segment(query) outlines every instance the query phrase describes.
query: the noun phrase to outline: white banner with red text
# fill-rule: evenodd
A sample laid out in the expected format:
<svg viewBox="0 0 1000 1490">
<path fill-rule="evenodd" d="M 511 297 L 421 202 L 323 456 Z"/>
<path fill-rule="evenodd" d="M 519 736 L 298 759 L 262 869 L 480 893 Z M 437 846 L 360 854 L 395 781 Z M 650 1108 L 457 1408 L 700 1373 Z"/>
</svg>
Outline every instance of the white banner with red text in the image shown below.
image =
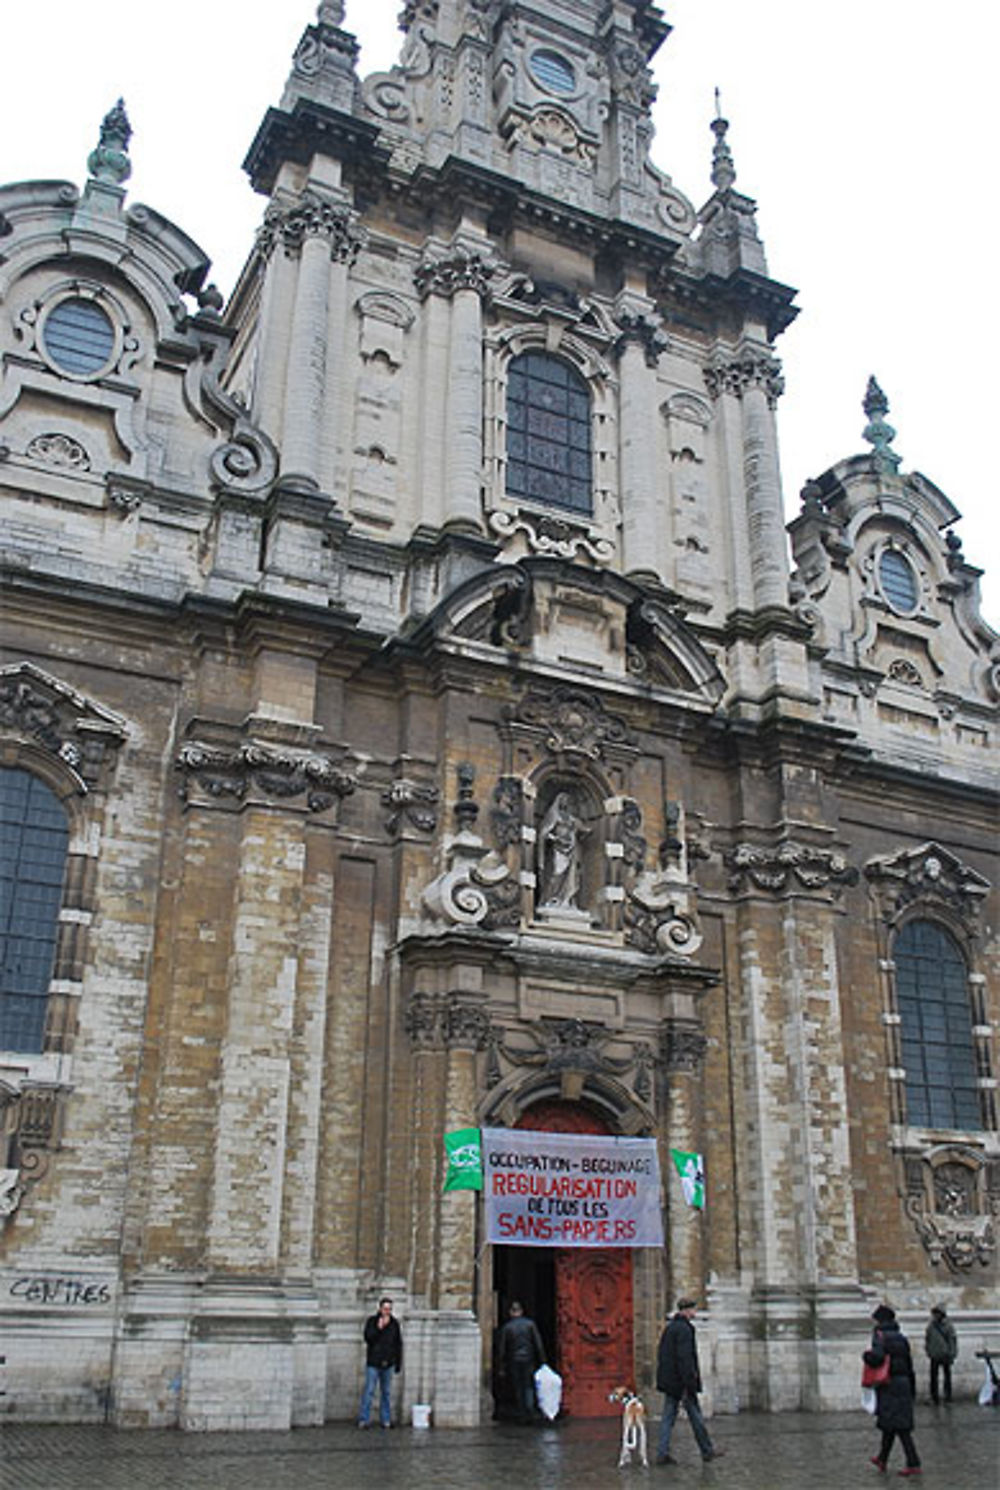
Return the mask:
<svg viewBox="0 0 1000 1490">
<path fill-rule="evenodd" d="M 663 1235 L 659 1163 L 655 1139 L 623 1138 L 501 1128 L 482 1129 L 482 1160 L 487 1242 L 496 1244 L 565 1247 L 662 1247 Z"/>
</svg>

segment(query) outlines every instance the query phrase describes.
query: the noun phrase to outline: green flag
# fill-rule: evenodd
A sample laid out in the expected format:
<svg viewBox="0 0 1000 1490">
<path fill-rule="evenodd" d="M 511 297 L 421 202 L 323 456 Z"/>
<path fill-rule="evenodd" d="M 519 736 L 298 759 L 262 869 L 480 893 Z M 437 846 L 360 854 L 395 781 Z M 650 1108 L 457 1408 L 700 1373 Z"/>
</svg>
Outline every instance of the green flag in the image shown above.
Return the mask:
<svg viewBox="0 0 1000 1490">
<path fill-rule="evenodd" d="M 482 1165 L 480 1132 L 478 1128 L 466 1128 L 453 1131 L 444 1135 L 444 1142 L 448 1163 L 448 1167 L 443 1188 L 445 1192 L 462 1189 L 482 1190 Z"/>
<path fill-rule="evenodd" d="M 705 1176 L 703 1159 L 701 1154 L 671 1149 L 671 1154 L 681 1180 L 684 1197 L 688 1205 L 702 1210 L 705 1205 Z"/>
</svg>

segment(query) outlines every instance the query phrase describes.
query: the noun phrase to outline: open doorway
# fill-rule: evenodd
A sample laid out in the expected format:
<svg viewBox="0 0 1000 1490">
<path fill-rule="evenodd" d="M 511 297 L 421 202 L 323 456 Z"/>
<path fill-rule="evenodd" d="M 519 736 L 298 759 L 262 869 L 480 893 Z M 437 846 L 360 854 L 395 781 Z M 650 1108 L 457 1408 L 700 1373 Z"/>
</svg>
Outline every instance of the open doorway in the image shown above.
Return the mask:
<svg viewBox="0 0 1000 1490">
<path fill-rule="evenodd" d="M 606 1399 L 615 1386 L 634 1383 L 633 1252 L 626 1248 L 554 1248 L 494 1245 L 493 1280 L 497 1326 L 503 1325 L 512 1301 L 519 1300 L 541 1332 L 547 1360 L 563 1376 L 563 1407 L 568 1414 L 583 1417 L 612 1416 L 618 1409 Z M 542 1131 L 606 1134 L 607 1125 L 582 1104 L 548 1100 L 527 1110 L 517 1126 Z M 513 1415 L 513 1405 L 506 1400 L 494 1353 L 495 1416 Z"/>
</svg>

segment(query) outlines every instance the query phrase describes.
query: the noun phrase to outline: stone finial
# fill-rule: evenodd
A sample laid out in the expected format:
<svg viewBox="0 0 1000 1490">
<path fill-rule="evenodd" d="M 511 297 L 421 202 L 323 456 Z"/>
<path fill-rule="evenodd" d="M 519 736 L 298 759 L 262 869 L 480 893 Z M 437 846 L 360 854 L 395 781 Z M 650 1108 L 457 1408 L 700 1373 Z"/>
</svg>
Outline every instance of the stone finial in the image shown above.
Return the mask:
<svg viewBox="0 0 1000 1490">
<path fill-rule="evenodd" d="M 88 158 L 88 170 L 93 179 L 120 186 L 131 175 L 131 163 L 128 156 L 128 144 L 133 132 L 124 106 L 123 99 L 119 98 L 115 105 L 104 117 L 101 124 L 99 142 Z"/>
<path fill-rule="evenodd" d="M 711 177 L 712 182 L 717 190 L 726 190 L 734 185 L 736 178 L 736 171 L 731 151 L 726 140 L 729 125 L 729 121 L 722 116 L 721 107 L 720 90 L 715 88 L 715 103 L 716 113 L 711 125 L 715 140 Z"/>
<path fill-rule="evenodd" d="M 344 22 L 346 7 L 343 0 L 321 0 L 317 7 L 317 22 L 321 25 L 341 26 Z"/>
<path fill-rule="evenodd" d="M 863 438 L 873 446 L 873 458 L 878 469 L 891 474 L 896 472 L 901 462 L 901 457 L 890 448 L 897 431 L 883 418 L 889 410 L 889 401 L 874 376 L 870 376 L 862 406 L 869 421 L 863 431 Z"/>
</svg>

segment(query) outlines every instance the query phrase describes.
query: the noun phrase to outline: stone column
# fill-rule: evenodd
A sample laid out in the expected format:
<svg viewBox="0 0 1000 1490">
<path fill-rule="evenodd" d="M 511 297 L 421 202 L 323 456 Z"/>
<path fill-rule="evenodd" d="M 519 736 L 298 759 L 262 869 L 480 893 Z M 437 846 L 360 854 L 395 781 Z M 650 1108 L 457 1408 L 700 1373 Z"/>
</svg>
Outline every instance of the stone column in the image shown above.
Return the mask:
<svg viewBox="0 0 1000 1490">
<path fill-rule="evenodd" d="M 745 1186 L 753 1237 L 755 1342 L 752 1362 L 754 1405 L 775 1410 L 833 1405 L 842 1377 L 841 1297 L 856 1309 L 857 1273 L 855 1225 L 833 900 L 857 875 L 834 850 L 784 838 L 780 842 L 741 845 L 728 856 L 732 889 L 741 896 L 738 918 L 743 1005 L 749 1166 Z"/>
<path fill-rule="evenodd" d="M 304 852 L 300 818 L 254 807 L 244 814 L 239 868 L 236 873 L 233 946 L 228 973 L 228 1002 L 225 1035 L 220 1064 L 218 1119 L 208 1248 L 209 1264 L 222 1270 L 278 1270 L 290 1067 L 290 1041 L 295 994 L 299 932 L 297 909 Z"/>
<path fill-rule="evenodd" d="M 706 370 L 706 381 L 713 398 L 725 393 L 735 393 L 742 403 L 742 446 L 746 525 L 754 609 L 787 606 L 789 570 L 774 410 L 783 387 L 779 362 L 768 352 L 751 351 L 735 360 Z"/>
<path fill-rule="evenodd" d="M 476 1124 L 478 1090 L 476 1071 L 476 1052 L 485 1039 L 490 1023 L 481 1002 L 475 997 L 451 997 L 445 1018 L 445 1035 L 448 1051 L 445 1098 L 444 1128 L 446 1132 Z M 473 1307 L 476 1196 L 474 1191 L 458 1191 L 443 1197 L 441 1228 L 440 1303 L 443 1308 L 468 1310 Z M 476 980 L 481 983 L 482 969 L 474 969 Z"/>
<path fill-rule="evenodd" d="M 285 214 L 279 206 L 273 205 L 268 208 L 257 236 L 257 249 L 266 262 L 258 321 L 259 327 L 254 355 L 253 392 L 253 418 L 276 443 L 280 440 L 288 359 L 291 319 L 297 279 L 297 263 L 283 243 L 282 232 Z"/>
<path fill-rule="evenodd" d="M 445 420 L 444 525 L 477 532 L 482 528 L 481 494 L 483 449 L 483 410 L 482 299 L 487 293 L 493 266 L 478 252 L 458 245 L 444 257 L 426 261 L 416 273 L 417 288 L 423 297 L 433 294 L 451 297 L 452 305 Z"/>
<path fill-rule="evenodd" d="M 630 310 L 621 312 L 617 322 L 622 329 L 620 367 L 620 489 L 622 520 L 623 570 L 630 575 L 653 578 L 662 577 L 664 567 L 660 541 L 665 502 L 657 481 L 658 421 L 656 397 L 656 368 L 658 355 L 667 345 L 655 322 L 640 312 Z"/>
<path fill-rule="evenodd" d="M 699 1020 L 672 1016 L 663 1022 L 661 1034 L 661 1048 L 666 1080 L 665 1128 L 667 1151 L 663 1156 L 667 1208 L 668 1308 L 672 1310 L 681 1294 L 699 1295 L 703 1278 L 703 1220 L 701 1212 L 687 1204 L 669 1149 L 677 1149 L 689 1152 L 703 1152 L 698 1096 L 702 1062 L 707 1042 Z"/>
<path fill-rule="evenodd" d="M 327 336 L 333 259 L 342 266 L 352 260 L 359 244 L 350 209 L 343 202 L 330 202 L 310 190 L 286 216 L 281 230 L 286 247 L 298 247 L 300 257 L 287 366 L 282 441 L 281 484 L 307 491 L 319 491 L 321 436 L 327 397 Z"/>
</svg>

